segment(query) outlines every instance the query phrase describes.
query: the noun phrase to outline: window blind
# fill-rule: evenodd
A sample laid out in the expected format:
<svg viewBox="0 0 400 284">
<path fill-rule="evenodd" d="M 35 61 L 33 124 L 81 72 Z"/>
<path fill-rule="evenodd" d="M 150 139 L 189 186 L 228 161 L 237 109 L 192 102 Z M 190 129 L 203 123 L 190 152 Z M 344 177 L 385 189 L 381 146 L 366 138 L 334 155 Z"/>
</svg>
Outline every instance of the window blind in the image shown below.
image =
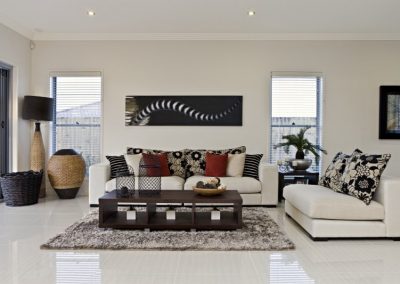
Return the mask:
<svg viewBox="0 0 400 284">
<path fill-rule="evenodd" d="M 299 74 L 281 75 L 276 75 L 272 74 L 271 103 L 271 127 L 270 132 L 271 136 L 269 154 L 270 162 L 275 163 L 286 158 L 294 158 L 296 150 L 294 147 L 290 147 L 289 155 L 285 153 L 283 148 L 274 149 L 274 145 L 286 141 L 282 139 L 282 135 L 297 134 L 301 128 L 309 126 L 311 127 L 306 133 L 306 138 L 311 142 L 315 144 L 320 144 L 321 140 L 321 101 L 322 79 L 320 75 Z M 320 171 L 320 161 L 316 161 L 312 154 L 309 154 L 305 157 L 313 160 L 312 170 Z"/>
<path fill-rule="evenodd" d="M 52 132 L 52 152 L 62 149 L 73 149 L 82 155 L 85 160 L 87 168 L 92 164 L 100 162 L 101 121 L 102 111 L 101 99 L 102 93 L 102 78 L 98 75 L 66 75 L 59 74 L 50 78 L 51 91 L 55 104 L 55 111 Z"/>
</svg>

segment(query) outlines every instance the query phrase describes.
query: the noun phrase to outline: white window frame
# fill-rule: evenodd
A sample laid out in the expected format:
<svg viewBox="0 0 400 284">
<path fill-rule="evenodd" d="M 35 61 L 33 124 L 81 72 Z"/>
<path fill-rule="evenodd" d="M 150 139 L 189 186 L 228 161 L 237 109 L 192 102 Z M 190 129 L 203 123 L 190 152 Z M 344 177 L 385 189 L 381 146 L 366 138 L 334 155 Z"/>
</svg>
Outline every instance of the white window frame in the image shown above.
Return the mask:
<svg viewBox="0 0 400 284">
<path fill-rule="evenodd" d="M 53 71 L 49 73 L 49 91 L 50 97 L 53 97 L 51 82 L 53 77 L 101 77 L 101 92 L 100 97 L 101 95 L 100 104 L 101 111 L 100 124 L 100 158 L 101 156 L 100 163 L 104 156 L 103 152 L 104 138 L 104 133 L 103 129 L 104 121 L 104 80 L 103 75 L 101 71 Z M 53 146 L 55 142 L 53 138 L 53 129 L 54 125 L 52 120 L 51 127 L 49 133 L 49 152 L 53 155 L 55 150 Z M 56 108 L 54 108 L 54 120 L 56 116 Z M 90 174 L 87 171 L 86 175 Z"/>
<path fill-rule="evenodd" d="M 318 82 L 320 86 L 317 86 L 317 134 L 317 145 L 323 145 L 323 134 L 323 107 L 324 81 L 324 75 L 320 72 L 304 72 L 300 71 L 296 72 L 289 71 L 281 71 L 277 72 L 271 72 L 270 81 L 269 109 L 269 144 L 268 155 L 269 153 L 268 161 L 272 163 L 272 151 L 274 151 L 272 143 L 272 131 L 274 126 L 272 124 L 273 119 L 272 114 L 272 91 L 273 86 L 272 85 L 273 77 L 306 77 L 319 78 Z M 323 154 L 321 153 L 319 161 L 317 165 L 317 171 L 321 172 L 322 161 L 323 159 Z M 299 127 L 299 125 L 296 126 Z"/>
</svg>

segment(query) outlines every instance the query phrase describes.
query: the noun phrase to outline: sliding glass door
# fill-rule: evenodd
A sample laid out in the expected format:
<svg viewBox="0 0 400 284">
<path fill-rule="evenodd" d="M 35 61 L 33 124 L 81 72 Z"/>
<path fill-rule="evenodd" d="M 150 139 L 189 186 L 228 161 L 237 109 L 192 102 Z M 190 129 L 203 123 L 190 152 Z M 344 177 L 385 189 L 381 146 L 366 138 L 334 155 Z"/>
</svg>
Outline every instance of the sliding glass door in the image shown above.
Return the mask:
<svg viewBox="0 0 400 284">
<path fill-rule="evenodd" d="M 0 66 L 0 174 L 7 173 L 9 170 L 9 110 L 9 103 L 10 69 L 1 65 Z"/>
</svg>

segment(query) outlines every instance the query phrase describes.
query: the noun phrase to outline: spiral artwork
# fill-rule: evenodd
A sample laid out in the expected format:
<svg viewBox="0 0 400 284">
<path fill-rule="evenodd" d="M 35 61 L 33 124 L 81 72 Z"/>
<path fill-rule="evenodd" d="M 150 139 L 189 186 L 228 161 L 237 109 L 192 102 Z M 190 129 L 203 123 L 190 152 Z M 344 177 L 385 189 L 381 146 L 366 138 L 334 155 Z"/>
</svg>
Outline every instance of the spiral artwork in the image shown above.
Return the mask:
<svg viewBox="0 0 400 284">
<path fill-rule="evenodd" d="M 242 96 L 175 96 L 171 97 L 151 96 L 126 96 L 126 125 L 194 125 L 242 125 Z"/>
</svg>

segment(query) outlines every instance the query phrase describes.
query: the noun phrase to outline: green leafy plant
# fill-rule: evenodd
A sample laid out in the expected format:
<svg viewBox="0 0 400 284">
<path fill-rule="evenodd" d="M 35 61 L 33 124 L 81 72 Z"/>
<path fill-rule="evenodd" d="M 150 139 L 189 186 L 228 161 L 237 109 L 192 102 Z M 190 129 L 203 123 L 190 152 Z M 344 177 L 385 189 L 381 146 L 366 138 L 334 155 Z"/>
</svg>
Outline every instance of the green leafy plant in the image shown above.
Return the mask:
<svg viewBox="0 0 400 284">
<path fill-rule="evenodd" d="M 304 159 L 305 155 L 311 152 L 315 157 L 318 161 L 320 157 L 319 153 L 320 151 L 325 154 L 328 152 L 319 145 L 316 145 L 310 142 L 305 136 L 306 131 L 312 127 L 308 126 L 309 127 L 301 128 L 298 134 L 285 135 L 281 138 L 287 140 L 287 141 L 278 144 L 274 146 L 274 150 L 275 149 L 283 147 L 284 151 L 288 154 L 291 146 L 295 147 L 297 150 L 295 158 L 298 159 Z"/>
</svg>

